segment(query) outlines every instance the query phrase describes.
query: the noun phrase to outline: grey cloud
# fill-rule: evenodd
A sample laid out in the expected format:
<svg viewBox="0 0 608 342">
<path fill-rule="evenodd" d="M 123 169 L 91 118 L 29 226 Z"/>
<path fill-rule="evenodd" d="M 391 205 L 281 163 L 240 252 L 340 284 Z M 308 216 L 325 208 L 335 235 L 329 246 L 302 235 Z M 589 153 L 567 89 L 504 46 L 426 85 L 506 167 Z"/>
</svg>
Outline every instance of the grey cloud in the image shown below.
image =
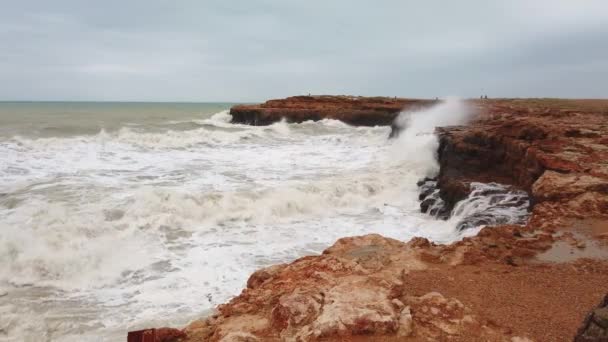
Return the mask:
<svg viewBox="0 0 608 342">
<path fill-rule="evenodd" d="M 60 0 L 56 1 L 24 1 L 4 5 L 0 17 L 0 100 L 49 99 L 60 100 L 254 101 L 302 93 L 328 93 L 428 97 L 448 95 L 477 96 L 482 92 L 495 96 L 605 97 L 608 86 L 608 47 L 604 42 L 608 37 L 608 2 L 591 0 L 583 2 L 552 0 L 495 2 L 481 1 L 386 1 L 379 3 L 364 1 L 185 1 L 151 0 L 90 2 Z"/>
</svg>

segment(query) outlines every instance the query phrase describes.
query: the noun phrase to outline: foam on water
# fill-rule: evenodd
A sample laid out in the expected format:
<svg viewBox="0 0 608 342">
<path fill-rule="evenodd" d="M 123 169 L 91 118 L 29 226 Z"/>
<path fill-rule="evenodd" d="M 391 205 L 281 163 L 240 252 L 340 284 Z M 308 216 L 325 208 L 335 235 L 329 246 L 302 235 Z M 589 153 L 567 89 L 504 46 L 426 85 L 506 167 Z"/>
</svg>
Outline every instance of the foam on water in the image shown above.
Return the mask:
<svg viewBox="0 0 608 342">
<path fill-rule="evenodd" d="M 438 143 L 431 130 L 467 110 L 457 101 L 449 101 L 423 113 L 407 113 L 406 131 L 395 141 L 387 141 L 388 127 L 352 127 L 335 120 L 289 124 L 283 121 L 264 128 L 231 124 L 228 112 L 187 121 L 174 120 L 152 128 L 135 124 L 93 135 L 29 137 L 4 135 L 0 140 L 0 294 L 0 336 L 8 341 L 111 341 L 124 339 L 125 331 L 150 325 L 183 324 L 239 293 L 251 272 L 261 267 L 321 251 L 342 236 L 376 233 L 403 240 L 420 235 L 438 242 L 454 241 L 462 236 L 454 222 L 436 220 L 419 212 L 417 181 L 438 171 L 434 154 Z"/>
</svg>

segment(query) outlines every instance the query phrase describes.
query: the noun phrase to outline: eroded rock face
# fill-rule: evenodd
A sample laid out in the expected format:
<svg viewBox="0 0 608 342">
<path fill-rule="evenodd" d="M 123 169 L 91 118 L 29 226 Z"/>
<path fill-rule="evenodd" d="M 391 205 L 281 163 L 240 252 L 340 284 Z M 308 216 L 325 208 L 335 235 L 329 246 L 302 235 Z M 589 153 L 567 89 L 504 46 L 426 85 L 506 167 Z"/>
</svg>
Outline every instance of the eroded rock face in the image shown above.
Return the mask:
<svg viewBox="0 0 608 342">
<path fill-rule="evenodd" d="M 179 341 L 184 338 L 186 338 L 186 334 L 182 330 L 171 328 L 164 327 L 164 328 L 147 329 L 143 330 L 129 332 L 127 338 L 128 342 L 145 342 L 149 341 L 158 342 L 175 342 Z"/>
<path fill-rule="evenodd" d="M 350 125 L 363 126 L 390 125 L 402 110 L 424 107 L 434 104 L 435 100 L 425 100 L 381 97 L 328 96 L 327 96 L 295 96 L 282 99 L 270 100 L 262 104 L 248 105 L 240 105 L 232 107 L 230 111 L 233 123 L 242 123 L 254 125 L 268 125 L 279 121 L 284 118 L 289 122 L 301 122 L 309 120 L 317 121 L 324 119 L 331 119 L 340 120 Z"/>
<path fill-rule="evenodd" d="M 604 102 L 553 100 L 540 101 L 526 100 L 497 100 L 476 102 L 478 117 L 468 126 L 436 128 L 440 143 L 438 154 L 440 173 L 437 179 L 437 185 L 448 212 L 459 201 L 465 198 L 470 191 L 472 182 L 495 182 L 510 185 L 532 193 L 532 203 L 536 206 L 531 219 L 535 226 L 560 226 L 560 217 L 588 215 L 603 218 L 608 217 L 608 146 L 605 138 L 608 134 L 608 104 Z"/>
</svg>

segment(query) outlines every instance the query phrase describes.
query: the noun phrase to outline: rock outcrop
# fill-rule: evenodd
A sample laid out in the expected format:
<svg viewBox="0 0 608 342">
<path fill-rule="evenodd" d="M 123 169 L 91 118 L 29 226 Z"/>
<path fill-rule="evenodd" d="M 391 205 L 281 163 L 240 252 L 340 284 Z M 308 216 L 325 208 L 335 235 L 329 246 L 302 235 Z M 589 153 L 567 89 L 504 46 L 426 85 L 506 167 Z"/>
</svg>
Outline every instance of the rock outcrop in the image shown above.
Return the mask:
<svg viewBox="0 0 608 342">
<path fill-rule="evenodd" d="M 402 110 L 414 109 L 428 106 L 434 104 L 436 100 L 408 99 L 399 98 L 377 97 L 331 96 L 295 96 L 282 99 L 270 100 L 262 104 L 246 105 L 238 105 L 231 108 L 232 122 L 256 125 L 268 125 L 284 119 L 290 122 L 303 122 L 309 120 L 317 121 L 324 119 L 331 119 L 340 120 L 350 125 L 361 126 L 391 125 L 393 121 Z"/>
<path fill-rule="evenodd" d="M 340 239 L 320 256 L 302 258 L 290 264 L 279 265 L 257 271 L 251 276 L 243 293 L 227 304 L 220 306 L 216 315 L 211 318 L 191 323 L 185 330 L 189 337 L 188 341 L 274 341 L 351 340 L 360 337 L 373 337 L 385 340 L 431 339 L 454 338 L 462 341 L 477 338 L 509 341 L 511 337 L 507 331 L 476 316 L 473 311 L 458 300 L 433 291 L 418 295 L 409 292 L 403 283 L 410 272 L 426 270 L 430 265 L 422 260 L 421 254 L 430 244 L 427 240 L 415 239 L 408 243 L 404 243 L 377 235 Z"/>
<path fill-rule="evenodd" d="M 340 239 L 321 255 L 304 257 L 289 264 L 274 265 L 251 274 L 246 290 L 226 304 L 220 305 L 215 315 L 191 323 L 184 330 L 190 342 L 209 341 L 431 341 L 561 341 L 570 340 L 587 312 L 603 294 L 608 278 L 608 264 L 599 260 L 580 260 L 568 264 L 532 262 L 534 255 L 551 249 L 556 237 L 549 233 L 533 234 L 518 226 L 486 228 L 477 236 L 447 246 L 434 244 L 425 239 L 417 238 L 405 243 L 376 235 L 370 235 Z"/>
<path fill-rule="evenodd" d="M 599 305 L 599 306 L 589 313 L 578 332 L 573 342 L 604 342 L 608 341 L 608 294 Z"/>
<path fill-rule="evenodd" d="M 441 127 L 436 130 L 440 140 L 438 155 L 440 166 L 440 173 L 437 180 L 440 195 L 448 209 L 468 195 L 470 182 L 496 182 L 513 186 L 531 193 L 535 210 L 540 214 L 550 210 L 556 215 L 535 215 L 535 218 L 552 219 L 544 225 L 557 224 L 569 217 L 591 216 L 602 218 L 608 215 L 608 116 L 608 101 L 572 100 L 493 100 L 473 103 L 479 107 L 478 116 L 473 123 L 465 127 Z"/>
<path fill-rule="evenodd" d="M 187 336 L 180 341 L 486 341 L 572 341 L 602 341 L 605 335 L 605 303 L 594 309 L 608 290 L 608 101 L 532 100 L 486 100 L 473 102 L 480 110 L 477 118 L 469 126 L 438 128 L 441 170 L 436 184 L 444 201 L 450 206 L 467 196 L 471 182 L 500 182 L 528 192 L 532 198 L 530 219 L 526 224 L 486 227 L 476 235 L 448 245 L 438 245 L 419 237 L 406 243 L 376 235 L 342 238 L 320 255 L 303 257 L 291 263 L 272 266 L 255 272 L 240 295 L 219 307 L 214 315 L 191 323 L 183 331 Z"/>
<path fill-rule="evenodd" d="M 127 342 L 174 342 L 178 341 L 187 337 L 186 333 L 181 330 L 173 328 L 155 328 L 149 329 L 134 331 L 129 332 L 127 338 Z"/>
</svg>

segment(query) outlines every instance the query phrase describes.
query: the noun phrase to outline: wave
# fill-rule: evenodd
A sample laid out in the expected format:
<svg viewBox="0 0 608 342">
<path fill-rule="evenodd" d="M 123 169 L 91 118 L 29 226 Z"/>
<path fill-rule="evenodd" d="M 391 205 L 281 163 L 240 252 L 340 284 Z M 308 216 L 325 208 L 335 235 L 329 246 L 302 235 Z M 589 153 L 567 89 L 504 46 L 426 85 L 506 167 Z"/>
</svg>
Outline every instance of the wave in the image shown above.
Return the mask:
<svg viewBox="0 0 608 342">
<path fill-rule="evenodd" d="M 45 149 L 68 150 L 80 145 L 93 145 L 110 148 L 112 144 L 121 144 L 127 147 L 158 149 L 180 149 L 191 148 L 203 145 L 211 146 L 226 145 L 244 142 L 248 143 L 253 140 L 272 139 L 272 135 L 284 135 L 289 133 L 278 124 L 269 129 L 261 130 L 251 130 L 229 131 L 210 129 L 204 127 L 186 131 L 178 131 L 172 130 L 151 133 L 131 128 L 124 127 L 113 133 L 109 133 L 103 130 L 94 136 L 83 136 L 64 138 L 45 138 L 31 139 L 20 137 L 16 137 L 1 145 L 22 152 L 33 150 Z"/>
<path fill-rule="evenodd" d="M 89 305 L 97 310 L 89 326 L 57 327 L 58 334 L 72 335 L 78 329 L 89 331 L 160 316 L 160 312 L 198 313 L 226 300 L 241 290 L 248 274 L 258 267 L 291 260 L 302 255 L 319 252 L 340 237 L 374 232 L 405 240 L 415 235 L 428 237 L 438 242 L 451 242 L 472 230 L 457 230 L 457 222 L 436 220 L 419 212 L 417 181 L 439 169 L 434 156 L 438 140 L 432 133 L 433 125 L 441 124 L 455 106 L 408 114 L 407 126 L 399 139 L 387 140 L 389 127 L 354 127 L 332 119 L 299 123 L 280 122 L 260 127 L 232 124 L 228 111 L 219 112 L 209 118 L 171 122 L 150 128 L 133 125 L 89 135 L 62 137 L 13 137 L 0 143 L 0 160 L 11 161 L 2 171 L 0 188 L 0 287 L 8 287 L 9 294 L 16 289 L 53 290 L 57 316 L 73 318 L 60 310 L 67 305 Z M 16 305 L 9 310 L 20 323 L 25 316 Z M 22 336 L 18 329 L 24 322 L 10 326 L 9 336 Z M 47 323 L 35 321 L 36 329 Z"/>
<path fill-rule="evenodd" d="M 63 202 L 50 202 L 43 199 L 31 199 L 15 208 L 7 215 L 0 228 L 4 233 L 0 240 L 0 260 L 4 260 L 0 279 L 17 283 L 35 283 L 39 285 L 83 286 L 79 278 L 86 270 L 102 278 L 107 274 L 121 274 L 110 268 L 116 263 L 126 270 L 145 261 L 136 257 L 142 244 L 131 245 L 128 241 L 139 241 L 159 248 L 158 243 L 149 243 L 159 237 L 168 235 L 163 230 L 177 230 L 186 235 L 196 231 L 228 226 L 237 222 L 244 224 L 277 224 L 310 217 L 333 215 L 342 210 L 357 213 L 372 207 L 379 207 L 388 202 L 397 202 L 403 194 L 414 190 L 402 181 L 409 176 L 398 170 L 387 172 L 375 171 L 327 178 L 316 181 L 298 182 L 278 187 L 254 188 L 243 190 L 199 193 L 180 188 L 142 187 L 120 199 L 110 197 L 100 202 L 76 206 Z M 92 283 L 99 285 L 107 282 L 91 278 Z M 128 255 L 128 263 L 117 262 Z"/>
<path fill-rule="evenodd" d="M 234 170 L 225 167 L 226 158 L 219 158 L 217 167 L 212 164 L 207 174 L 193 173 L 209 183 L 202 192 L 199 181 L 192 180 L 187 184 L 173 182 L 163 186 L 149 185 L 142 179 L 139 184 L 119 178 L 115 169 L 96 186 L 88 178 L 83 180 L 89 188 L 88 193 L 98 192 L 90 204 L 69 201 L 70 193 L 53 202 L 46 192 L 15 205 L 1 223 L 6 234 L 0 241 L 2 248 L 0 259 L 9 261 L 0 266 L 0 279 L 22 284 L 29 283 L 57 286 L 101 286 L 115 281 L 121 272 L 149 263 L 146 258 L 155 254 L 150 250 L 166 250 L 165 244 L 185 243 L 189 234 L 238 225 L 268 225 L 288 223 L 313 217 L 358 214 L 374 208 L 381 209 L 387 203 L 401 207 L 416 206 L 416 181 L 434 171 L 436 164 L 432 150 L 437 138 L 413 125 L 393 143 L 386 140 L 386 129 L 369 128 L 365 130 L 375 139 L 334 120 L 323 120 L 315 123 L 289 124 L 284 121 L 263 127 L 250 127 L 237 131 L 211 130 L 204 128 L 182 132 L 171 131 L 160 133 L 138 132 L 131 128 L 123 128 L 115 133 L 101 132 L 94 137 L 24 139 L 18 141 L 19 146 L 27 150 L 53 147 L 54 151 L 46 151 L 45 156 L 65 154 L 71 149 L 85 151 L 93 146 L 105 146 L 105 152 L 112 151 L 118 157 L 127 155 L 119 146 L 128 146 L 145 149 L 146 155 L 133 155 L 134 161 L 154 157 L 143 166 L 170 162 L 179 149 L 213 143 L 222 146 L 253 138 L 268 139 L 251 157 L 251 163 L 233 164 Z M 324 135 L 316 138 L 300 130 L 309 126 L 348 129 L 348 133 Z M 308 164 L 298 164 L 301 170 L 289 168 L 289 164 L 277 164 L 276 159 L 289 155 L 290 151 L 307 160 Z M 263 169 L 254 173 L 248 167 L 275 163 L 268 171 L 289 173 L 287 178 L 265 174 Z M 204 122 L 220 126 L 229 125 L 229 115 L 223 111 Z M 203 150 L 196 158 L 211 158 L 210 153 L 240 155 L 229 149 Z M 83 165 L 83 173 L 105 168 L 103 160 Z M 79 197 L 85 190 L 76 188 L 77 177 L 64 185 Z M 297 139 L 298 145 L 293 149 L 281 141 Z M 121 162 L 111 167 L 124 170 L 132 162 Z M 278 143 L 285 150 L 277 155 L 271 146 Z M 213 190 L 222 182 L 233 182 L 231 187 Z M 166 149 L 161 160 L 156 149 Z M 214 178 L 214 173 L 221 171 L 221 178 Z M 255 182 L 249 183 L 247 175 L 255 178 Z M 324 151 L 317 148 L 318 144 L 324 144 Z M 362 146 L 351 146 L 361 141 Z M 200 168 L 207 164 L 194 164 Z M 111 159 L 114 164 L 121 159 Z M 117 190 L 126 186 L 126 191 Z"/>
<path fill-rule="evenodd" d="M 172 122 L 170 128 L 178 125 L 183 128 L 187 126 L 187 129 L 162 129 L 156 128 L 152 131 L 136 126 L 125 126 L 115 131 L 109 132 L 103 129 L 94 135 L 86 135 L 63 137 L 41 137 L 35 138 L 19 136 L 15 136 L 0 143 L 0 148 L 8 148 L 20 152 L 42 149 L 69 150 L 77 146 L 90 145 L 109 147 L 118 143 L 128 147 L 156 149 L 182 149 L 195 148 L 199 146 L 217 146 L 244 143 L 266 143 L 277 139 L 286 138 L 293 134 L 305 135 L 315 133 L 335 136 L 344 133 L 335 130 L 341 128 L 349 128 L 353 134 L 363 129 L 349 126 L 338 121 L 328 119 L 317 122 L 307 122 L 299 124 L 291 124 L 283 120 L 268 126 L 253 126 L 230 123 L 231 117 L 226 110 L 213 115 L 210 119 L 178 122 Z M 386 129 L 364 128 L 368 137 Z M 312 132 L 305 129 L 312 128 Z"/>
</svg>

